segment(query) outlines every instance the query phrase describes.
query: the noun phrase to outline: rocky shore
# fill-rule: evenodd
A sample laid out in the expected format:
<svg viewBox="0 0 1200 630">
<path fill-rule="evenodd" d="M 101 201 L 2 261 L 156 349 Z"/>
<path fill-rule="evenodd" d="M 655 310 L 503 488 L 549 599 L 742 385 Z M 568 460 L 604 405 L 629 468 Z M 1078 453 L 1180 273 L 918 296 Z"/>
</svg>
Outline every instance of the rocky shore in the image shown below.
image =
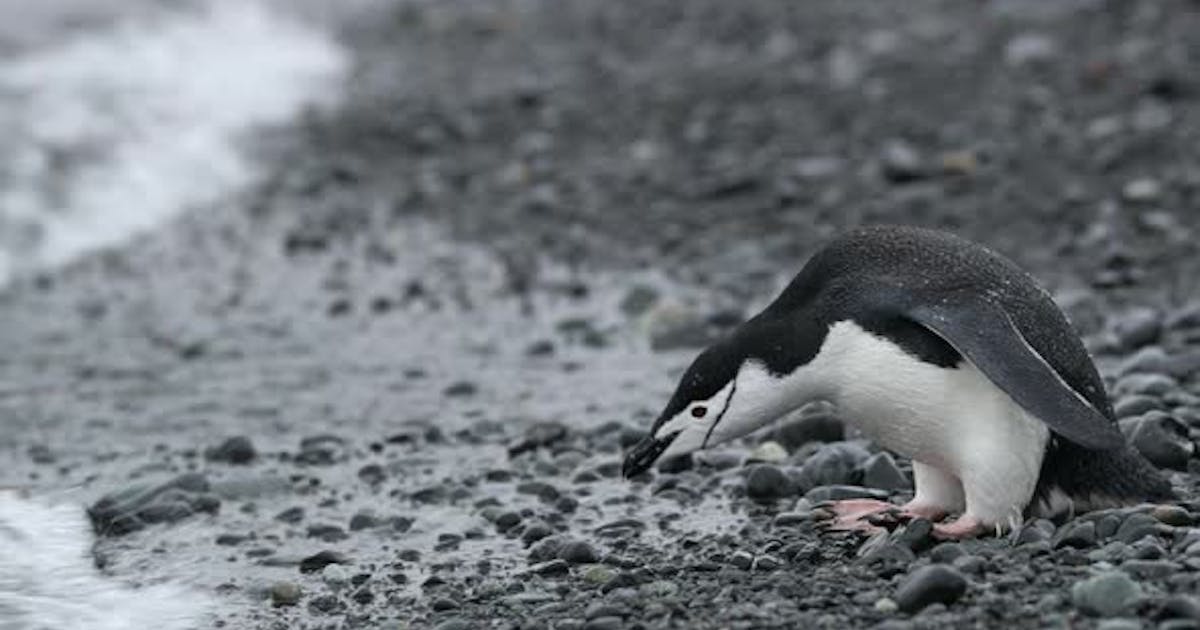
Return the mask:
<svg viewBox="0 0 1200 630">
<path fill-rule="evenodd" d="M 10 286 L 0 293 L 0 400 L 0 482 L 85 505 L 98 536 L 97 562 L 111 578 L 136 585 L 178 580 L 219 599 L 218 625 L 231 628 L 963 628 L 967 627 L 1192 628 L 1200 626 L 1200 506 L 1195 445 L 1200 435 L 1200 157 L 1199 8 L 1195 2 L 783 2 L 407 2 L 346 30 L 358 63 L 344 107 L 262 134 L 260 150 L 273 175 L 244 196 L 193 213 L 130 246 Z M 824 499 L 857 496 L 902 498 L 911 491 L 909 464 L 849 435 L 833 410 L 816 406 L 753 438 L 629 481 L 618 478 L 622 452 L 645 430 L 695 351 L 763 305 L 825 237 L 863 222 L 909 223 L 952 230 L 1004 252 L 1042 279 L 1087 339 L 1134 446 L 1171 475 L 1182 502 L 1029 522 L 1006 537 L 938 544 L 922 520 L 870 540 L 817 532 L 813 507 Z"/>
</svg>

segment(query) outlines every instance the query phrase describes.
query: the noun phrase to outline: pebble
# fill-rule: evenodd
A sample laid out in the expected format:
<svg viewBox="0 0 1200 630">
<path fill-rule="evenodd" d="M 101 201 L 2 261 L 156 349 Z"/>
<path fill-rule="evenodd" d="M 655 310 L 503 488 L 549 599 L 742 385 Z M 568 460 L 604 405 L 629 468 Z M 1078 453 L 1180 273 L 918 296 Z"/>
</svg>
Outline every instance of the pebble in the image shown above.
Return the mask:
<svg viewBox="0 0 1200 630">
<path fill-rule="evenodd" d="M 966 552 L 960 543 L 946 542 L 937 545 L 932 548 L 929 555 L 932 562 L 940 564 L 950 564 L 961 558 L 966 556 Z"/>
<path fill-rule="evenodd" d="M 1008 65 L 1016 67 L 1040 64 L 1053 60 L 1058 54 L 1058 46 L 1054 39 L 1044 34 L 1031 32 L 1020 34 L 1009 40 L 1005 47 L 1004 56 L 1005 61 Z"/>
<path fill-rule="evenodd" d="M 1114 617 L 1130 609 L 1142 597 L 1142 587 L 1125 573 L 1113 571 L 1100 574 L 1078 582 L 1072 588 L 1071 595 L 1073 605 L 1085 614 L 1100 617 Z"/>
<path fill-rule="evenodd" d="M 830 485 L 814 488 L 805 494 L 805 499 L 814 504 L 830 501 L 861 498 L 887 500 L 891 494 L 887 491 L 857 486 L 843 485 Z"/>
<path fill-rule="evenodd" d="M 903 183 L 925 178 L 930 174 L 930 170 L 920 155 L 912 145 L 902 140 L 891 140 L 884 144 L 880 153 L 880 164 L 882 173 L 887 180 L 893 183 Z"/>
<path fill-rule="evenodd" d="M 560 422 L 540 422 L 532 425 L 527 429 L 521 438 L 508 447 L 508 453 L 511 458 L 536 449 L 548 447 L 565 439 L 568 435 L 568 428 Z"/>
<path fill-rule="evenodd" d="M 206 450 L 205 457 L 210 461 L 227 463 L 235 465 L 249 464 L 258 456 L 256 450 L 249 438 L 242 436 L 236 436 L 227 439 L 218 446 Z"/>
<path fill-rule="evenodd" d="M 186 473 L 159 484 L 136 484 L 103 496 L 87 510 L 95 531 L 103 536 L 120 536 L 140 530 L 152 524 L 175 523 L 199 513 L 215 514 L 220 510 L 221 500 L 210 492 L 211 487 L 206 476 L 198 473 Z"/>
<path fill-rule="evenodd" d="M 891 598 L 883 597 L 874 602 L 873 607 L 875 610 L 883 614 L 888 615 L 892 614 L 899 610 L 899 607 L 896 601 Z"/>
<path fill-rule="evenodd" d="M 1200 621 L 1200 599 L 1194 596 L 1183 594 L 1174 594 L 1163 601 L 1161 608 L 1160 618 L 1167 619 L 1187 619 Z"/>
<path fill-rule="evenodd" d="M 555 575 L 561 575 L 569 573 L 569 565 L 566 561 L 559 559 L 554 559 L 534 565 L 530 568 L 530 572 L 540 575 L 546 576 Z"/>
<path fill-rule="evenodd" d="M 330 550 L 324 550 L 302 559 L 299 564 L 299 570 L 303 573 L 313 573 L 323 571 L 329 564 L 345 564 L 350 561 L 345 555 L 339 552 Z"/>
<path fill-rule="evenodd" d="M 1150 515 L 1157 520 L 1167 525 L 1179 527 L 1189 526 L 1194 523 L 1194 519 L 1191 513 L 1186 509 L 1182 507 L 1174 505 L 1157 505 L 1151 510 Z"/>
<path fill-rule="evenodd" d="M 896 464 L 894 458 L 888 452 L 881 452 L 870 456 L 862 465 L 862 486 L 886 490 L 903 490 L 913 487 L 909 480 Z"/>
<path fill-rule="evenodd" d="M 612 580 L 617 573 L 610 568 L 603 565 L 593 565 L 586 570 L 582 575 L 582 579 L 586 582 L 597 585 L 605 584 Z"/>
<path fill-rule="evenodd" d="M 871 455 L 861 444 L 851 442 L 838 442 L 823 445 L 805 460 L 802 471 L 803 476 L 814 486 L 845 484 L 855 484 L 858 480 L 860 467 Z"/>
<path fill-rule="evenodd" d="M 327 594 L 314 597 L 309 601 L 309 609 L 315 612 L 326 614 L 333 614 L 341 611 L 345 608 L 345 604 L 336 596 Z"/>
<path fill-rule="evenodd" d="M 981 575 L 985 572 L 986 568 L 987 562 L 983 557 L 976 555 L 967 555 L 956 559 L 952 562 L 952 566 L 966 574 Z"/>
<path fill-rule="evenodd" d="M 299 601 L 302 595 L 302 590 L 300 586 L 293 582 L 287 581 L 281 581 L 273 584 L 270 589 L 270 595 L 273 607 L 282 607 L 295 606 Z"/>
<path fill-rule="evenodd" d="M 772 439 L 778 442 L 786 448 L 793 451 L 806 444 L 813 442 L 835 442 L 843 440 L 845 436 L 845 427 L 843 422 L 831 413 L 820 412 L 801 415 L 799 418 L 786 420 L 773 432 Z"/>
<path fill-rule="evenodd" d="M 1052 540 L 1052 547 L 1056 549 L 1067 548 L 1083 549 L 1094 546 L 1097 542 L 1096 525 L 1091 521 L 1075 521 L 1064 525 Z"/>
<path fill-rule="evenodd" d="M 763 462 L 761 463 L 779 464 L 787 459 L 788 454 L 784 447 L 777 442 L 773 441 L 767 441 L 760 444 L 751 452 L 747 458 L 747 463 Z"/>
<path fill-rule="evenodd" d="M 1162 197 L 1163 188 L 1160 182 L 1152 178 L 1137 178 L 1126 183 L 1122 190 L 1122 195 L 1125 200 L 1136 203 L 1150 203 L 1158 200 Z"/>
<path fill-rule="evenodd" d="M 526 525 L 521 534 L 521 539 L 524 544 L 528 546 L 553 534 L 553 530 L 549 526 L 544 523 L 538 522 L 533 522 Z"/>
<path fill-rule="evenodd" d="M 1163 403 L 1156 397 L 1145 395 L 1136 394 L 1121 397 L 1114 406 L 1115 415 L 1120 419 L 1135 417 L 1150 411 L 1163 410 Z"/>
<path fill-rule="evenodd" d="M 381 522 L 378 516 L 373 512 L 369 510 L 360 510 L 353 515 L 349 522 L 349 529 L 352 531 L 359 531 L 374 528 L 379 526 Z"/>
<path fill-rule="evenodd" d="M 911 613 L 918 611 L 932 604 L 939 603 L 951 605 L 964 595 L 967 589 L 967 579 L 956 569 L 940 564 L 934 564 L 916 569 L 905 579 L 896 592 L 895 600 L 900 610 Z"/>
<path fill-rule="evenodd" d="M 1138 395 L 1145 397 L 1161 397 L 1172 391 L 1178 389 L 1179 385 L 1177 380 L 1165 374 L 1153 373 L 1130 373 L 1121 377 L 1112 388 L 1115 396 Z"/>
<path fill-rule="evenodd" d="M 598 617 L 587 621 L 582 628 L 585 630 L 620 630 L 626 626 L 622 617 L 610 616 L 605 617 Z"/>
<path fill-rule="evenodd" d="M 1123 430 L 1127 433 L 1130 442 L 1145 458 L 1158 467 L 1179 470 L 1187 470 L 1189 460 L 1193 454 L 1195 447 L 1188 435 L 1187 427 L 1170 415 L 1164 412 L 1151 411 L 1136 418 L 1121 421 Z"/>
<path fill-rule="evenodd" d="M 1139 348 L 1154 342 L 1160 337 L 1163 327 L 1163 317 L 1157 310 L 1145 307 L 1139 307 L 1126 312 L 1114 320 L 1111 325 L 1111 330 L 1119 344 L 1123 347 L 1129 349 Z"/>
<path fill-rule="evenodd" d="M 594 548 L 586 542 L 582 541 L 569 541 L 561 546 L 558 552 L 558 558 L 572 564 L 584 564 L 599 562 L 599 556 Z"/>
<path fill-rule="evenodd" d="M 1143 626 L 1139 620 L 1127 618 L 1115 618 L 1111 619 L 1105 619 L 1096 625 L 1096 630 L 1142 630 Z"/>
<path fill-rule="evenodd" d="M 1125 562 L 1121 565 L 1121 569 L 1137 578 L 1150 579 L 1157 579 L 1169 576 L 1181 571 L 1182 567 L 1176 563 L 1164 560 L 1151 560 L 1133 559 Z"/>
<path fill-rule="evenodd" d="M 730 564 L 740 569 L 749 570 L 752 566 L 754 561 L 754 557 L 751 553 L 744 551 L 736 551 L 729 558 L 729 564 Z"/>
<path fill-rule="evenodd" d="M 752 466 L 746 479 L 746 490 L 747 496 L 756 501 L 772 501 L 795 494 L 795 487 L 792 481 L 779 467 L 769 464 L 761 464 Z"/>
</svg>

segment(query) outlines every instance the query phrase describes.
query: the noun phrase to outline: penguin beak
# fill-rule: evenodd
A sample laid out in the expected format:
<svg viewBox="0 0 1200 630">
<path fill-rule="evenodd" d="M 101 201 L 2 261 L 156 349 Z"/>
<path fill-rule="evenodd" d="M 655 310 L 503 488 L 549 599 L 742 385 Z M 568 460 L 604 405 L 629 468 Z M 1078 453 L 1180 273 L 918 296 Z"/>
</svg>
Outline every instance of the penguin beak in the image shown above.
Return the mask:
<svg viewBox="0 0 1200 630">
<path fill-rule="evenodd" d="M 630 478 L 648 470 L 671 444 L 681 431 L 669 435 L 662 439 L 656 439 L 651 433 L 632 449 L 626 457 L 623 464 L 622 473 L 625 478 Z"/>
</svg>

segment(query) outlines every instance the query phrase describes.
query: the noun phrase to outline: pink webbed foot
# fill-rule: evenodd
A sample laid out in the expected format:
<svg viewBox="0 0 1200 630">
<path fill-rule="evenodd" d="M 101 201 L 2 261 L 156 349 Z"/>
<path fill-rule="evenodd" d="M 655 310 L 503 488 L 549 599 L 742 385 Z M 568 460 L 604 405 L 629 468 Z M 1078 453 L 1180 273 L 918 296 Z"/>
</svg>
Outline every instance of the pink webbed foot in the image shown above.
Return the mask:
<svg viewBox="0 0 1200 630">
<path fill-rule="evenodd" d="M 945 509 L 932 506 L 920 504 L 916 504 L 910 501 L 899 508 L 899 514 L 909 519 L 923 518 L 935 523 L 941 520 L 949 514 Z"/>
<path fill-rule="evenodd" d="M 975 537 L 986 530 L 983 524 L 976 518 L 964 515 L 949 523 L 939 523 L 934 525 L 932 533 L 933 537 L 942 540 L 958 540 Z"/>
<path fill-rule="evenodd" d="M 878 523 L 895 523 L 899 512 L 898 507 L 890 502 L 868 499 L 850 499 L 823 503 L 817 506 L 829 515 L 823 526 L 827 531 L 855 531 L 871 534 L 886 530 Z"/>
</svg>

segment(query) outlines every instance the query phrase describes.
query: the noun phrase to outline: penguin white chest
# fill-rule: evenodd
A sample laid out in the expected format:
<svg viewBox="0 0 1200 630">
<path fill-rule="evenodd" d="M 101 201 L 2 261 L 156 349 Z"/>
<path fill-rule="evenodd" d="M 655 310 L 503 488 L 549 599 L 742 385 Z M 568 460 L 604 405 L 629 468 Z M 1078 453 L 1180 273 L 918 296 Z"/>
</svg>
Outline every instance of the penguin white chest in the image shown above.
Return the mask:
<svg viewBox="0 0 1200 630">
<path fill-rule="evenodd" d="M 916 460 L 956 474 L 983 458 L 999 456 L 1013 467 L 1022 478 L 1038 472 L 1049 432 L 1044 423 L 1030 416 L 965 358 L 954 368 L 945 368 L 919 360 L 888 339 L 869 333 L 852 322 L 844 321 L 832 325 L 816 361 L 833 381 L 828 389 L 840 415 L 880 445 Z"/>
</svg>

